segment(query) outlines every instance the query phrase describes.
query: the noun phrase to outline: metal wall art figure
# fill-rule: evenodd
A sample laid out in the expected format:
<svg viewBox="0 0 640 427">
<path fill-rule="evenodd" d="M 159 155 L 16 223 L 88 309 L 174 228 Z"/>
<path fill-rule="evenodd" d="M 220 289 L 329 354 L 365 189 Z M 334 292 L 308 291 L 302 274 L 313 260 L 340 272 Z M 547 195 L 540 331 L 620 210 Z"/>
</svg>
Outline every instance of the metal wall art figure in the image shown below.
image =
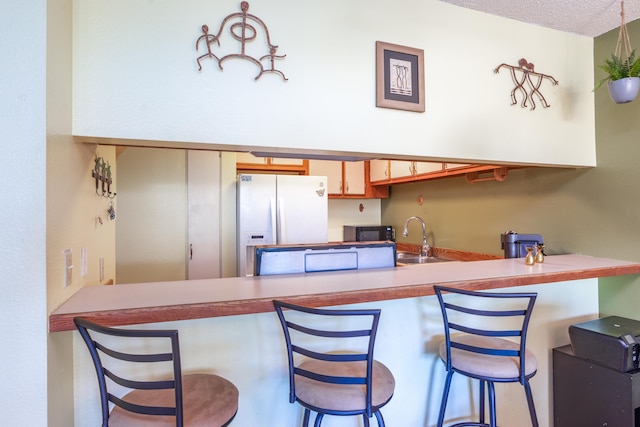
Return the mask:
<svg viewBox="0 0 640 427">
<path fill-rule="evenodd" d="M 101 157 L 95 157 L 94 169 L 92 171 L 92 177 L 95 181 L 95 186 L 96 194 L 111 199 L 115 198 L 116 194 L 115 192 L 111 192 L 111 185 L 113 182 L 110 164 Z M 100 182 L 102 186 L 98 186 Z"/>
<path fill-rule="evenodd" d="M 540 91 L 540 87 L 544 79 L 550 79 L 553 85 L 558 85 L 559 82 L 552 76 L 535 72 L 533 63 L 529 63 L 525 58 L 521 58 L 517 66 L 509 65 L 504 63 L 495 68 L 494 73 L 498 74 L 501 67 L 509 68 L 511 77 L 515 86 L 511 92 L 512 105 L 517 104 L 517 100 L 516 91 L 522 93 L 521 107 L 527 107 L 527 101 L 531 100 L 531 105 L 530 109 L 534 110 L 536 106 L 533 96 L 537 95 L 541 102 L 544 108 L 550 107 L 546 100 Z"/>
<path fill-rule="evenodd" d="M 241 1 L 241 12 L 234 13 L 225 17 L 216 35 L 209 33 L 208 25 L 202 25 L 202 35 L 196 40 L 196 52 L 203 43 L 206 47 L 206 53 L 197 58 L 198 70 L 202 71 L 201 59 L 213 58 L 217 61 L 219 68 L 223 70 L 222 63 L 231 58 L 238 58 L 250 61 L 260 68 L 255 80 L 259 78 L 265 73 L 275 73 L 280 75 L 284 80 L 288 80 L 282 71 L 275 68 L 275 59 L 284 59 L 287 55 L 276 55 L 278 46 L 272 44 L 266 24 L 258 17 L 248 13 L 249 5 L 248 1 Z M 228 23 L 228 34 L 231 38 L 239 43 L 239 52 L 228 53 L 218 58 L 211 46 L 221 48 L 221 38 Z M 264 39 L 266 45 L 265 50 L 266 54 L 258 57 L 247 54 L 248 44 L 259 40 Z M 267 62 L 266 68 L 262 62 Z"/>
</svg>

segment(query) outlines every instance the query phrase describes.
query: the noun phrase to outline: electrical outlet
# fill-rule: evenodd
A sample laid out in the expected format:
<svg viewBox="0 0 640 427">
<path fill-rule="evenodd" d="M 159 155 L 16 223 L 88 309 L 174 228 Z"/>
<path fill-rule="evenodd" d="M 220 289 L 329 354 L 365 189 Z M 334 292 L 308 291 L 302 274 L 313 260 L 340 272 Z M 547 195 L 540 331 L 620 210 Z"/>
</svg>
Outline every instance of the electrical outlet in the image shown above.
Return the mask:
<svg viewBox="0 0 640 427">
<path fill-rule="evenodd" d="M 64 287 L 69 287 L 72 283 L 72 272 L 73 268 L 72 257 L 72 249 L 66 249 L 63 251 L 64 257 Z"/>
</svg>

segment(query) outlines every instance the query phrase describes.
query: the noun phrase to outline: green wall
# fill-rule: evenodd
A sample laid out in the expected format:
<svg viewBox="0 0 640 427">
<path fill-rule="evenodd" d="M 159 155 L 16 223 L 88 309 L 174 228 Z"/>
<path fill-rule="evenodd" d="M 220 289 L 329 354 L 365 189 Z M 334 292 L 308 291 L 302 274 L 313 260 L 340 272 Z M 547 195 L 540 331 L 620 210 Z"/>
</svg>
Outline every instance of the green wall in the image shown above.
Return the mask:
<svg viewBox="0 0 640 427">
<path fill-rule="evenodd" d="M 430 245 L 502 255 L 499 235 L 508 229 L 522 233 L 538 233 L 543 235 L 547 254 L 575 253 L 640 262 L 640 165 L 640 99 L 624 105 L 614 105 L 604 87 L 595 93 L 596 123 L 597 167 L 586 169 L 529 168 L 511 171 L 505 182 L 491 181 L 469 184 L 462 177 L 393 186 L 390 198 L 382 202 L 382 222 L 394 225 L 397 229 L 397 242 L 420 243 L 419 225 L 411 223 L 407 239 L 401 236 L 403 222 L 410 215 L 420 215 L 427 224 Z M 640 279 L 636 276 L 600 280 L 600 315 L 615 314 L 640 320 L 640 311 L 635 307 L 640 300 Z M 599 64 L 615 50 L 618 32 L 615 30 L 594 39 L 594 64 Z M 640 21 L 627 24 L 632 46 L 640 46 Z M 532 111 L 523 108 L 521 114 L 546 114 L 542 108 Z M 600 80 L 604 73 L 597 68 L 594 79 Z M 522 150 L 536 150 L 536 146 L 523 146 Z M 518 135 L 514 135 L 513 144 L 519 144 Z M 423 200 L 422 205 L 417 201 L 421 195 Z M 560 104 L 549 108 L 563 108 Z"/>
</svg>

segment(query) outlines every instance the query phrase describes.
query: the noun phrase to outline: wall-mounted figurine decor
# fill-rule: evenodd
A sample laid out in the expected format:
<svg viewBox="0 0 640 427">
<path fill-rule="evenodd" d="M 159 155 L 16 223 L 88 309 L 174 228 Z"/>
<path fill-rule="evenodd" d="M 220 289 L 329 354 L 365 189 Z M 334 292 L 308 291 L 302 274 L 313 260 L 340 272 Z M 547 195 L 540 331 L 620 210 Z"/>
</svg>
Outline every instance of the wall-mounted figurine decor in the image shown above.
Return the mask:
<svg viewBox="0 0 640 427">
<path fill-rule="evenodd" d="M 534 100 L 534 93 L 539 98 L 544 108 L 550 107 L 540 90 L 541 85 L 544 79 L 549 79 L 555 87 L 559 83 L 556 79 L 549 75 L 535 72 L 533 63 L 529 63 L 525 58 L 521 58 L 516 66 L 503 63 L 494 69 L 494 73 L 498 74 L 501 67 L 509 68 L 511 77 L 515 86 L 511 92 L 512 105 L 518 104 L 516 92 L 520 92 L 522 95 L 521 108 L 527 107 L 527 103 L 530 99 L 531 105 L 530 109 L 533 110 L 537 107 Z"/>
<path fill-rule="evenodd" d="M 424 50 L 413 48 L 377 41 L 376 46 L 376 107 L 390 108 L 421 112 L 425 112 L 424 85 Z"/>
<path fill-rule="evenodd" d="M 276 55 L 278 46 L 272 44 L 267 26 L 261 19 L 254 15 L 248 13 L 249 5 L 248 1 L 241 1 L 241 12 L 233 13 L 225 17 L 216 35 L 210 34 L 208 25 L 202 25 L 202 35 L 196 40 L 196 52 L 203 44 L 207 52 L 197 58 L 198 70 L 202 71 L 201 59 L 210 58 L 215 59 L 220 70 L 223 70 L 222 63 L 228 59 L 233 58 L 243 59 L 253 63 L 259 68 L 259 72 L 255 79 L 259 79 L 264 73 L 275 73 L 280 75 L 284 80 L 288 80 L 282 71 L 275 68 L 275 60 L 284 59 L 287 55 Z M 264 41 L 264 46 L 258 49 L 258 55 L 248 53 L 251 47 L 256 47 L 249 44 Z M 228 42 L 233 42 L 238 49 L 225 54 L 224 50 Z M 228 24 L 228 33 L 223 33 Z M 217 53 L 223 56 L 218 57 Z M 266 67 L 263 62 L 267 63 Z"/>
</svg>

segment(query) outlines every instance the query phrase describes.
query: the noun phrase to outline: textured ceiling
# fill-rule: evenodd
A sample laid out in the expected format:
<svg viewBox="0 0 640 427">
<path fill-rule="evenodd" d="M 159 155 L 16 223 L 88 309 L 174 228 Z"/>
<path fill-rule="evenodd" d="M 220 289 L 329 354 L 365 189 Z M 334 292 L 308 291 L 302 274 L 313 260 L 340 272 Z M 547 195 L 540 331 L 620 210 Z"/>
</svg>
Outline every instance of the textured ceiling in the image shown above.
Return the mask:
<svg viewBox="0 0 640 427">
<path fill-rule="evenodd" d="M 441 1 L 459 6 L 484 12 L 566 32 L 595 37 L 619 27 L 621 23 L 621 0 L 441 0 Z M 626 0 L 624 4 L 625 18 L 626 23 L 640 18 L 640 0 Z"/>
</svg>

